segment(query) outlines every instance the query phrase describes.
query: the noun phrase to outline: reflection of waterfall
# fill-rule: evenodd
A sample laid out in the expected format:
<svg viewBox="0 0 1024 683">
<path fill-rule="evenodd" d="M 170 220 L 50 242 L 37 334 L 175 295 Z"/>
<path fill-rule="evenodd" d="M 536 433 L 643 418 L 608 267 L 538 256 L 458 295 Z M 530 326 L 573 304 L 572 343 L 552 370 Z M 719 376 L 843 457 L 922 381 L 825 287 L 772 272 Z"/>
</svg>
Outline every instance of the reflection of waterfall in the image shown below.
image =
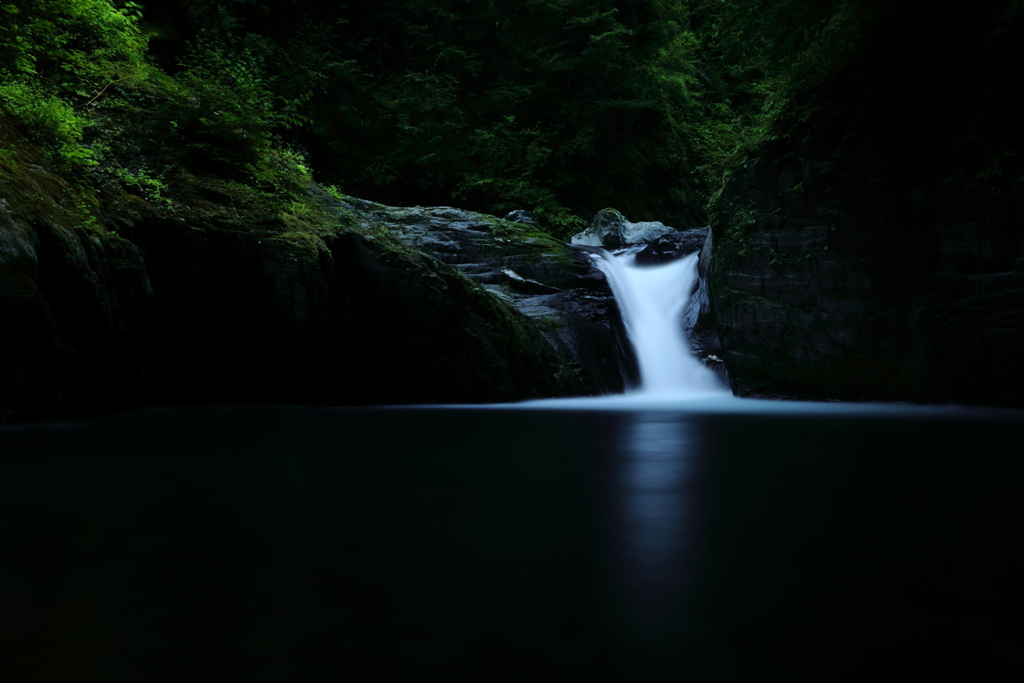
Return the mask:
<svg viewBox="0 0 1024 683">
<path fill-rule="evenodd" d="M 623 433 L 620 467 L 615 470 L 613 523 L 619 570 L 633 614 L 653 628 L 671 613 L 670 605 L 681 596 L 690 569 L 696 533 L 696 462 L 699 455 L 689 432 L 690 420 L 679 415 L 649 412 L 634 414 Z"/>
<path fill-rule="evenodd" d="M 641 378 L 639 393 L 680 395 L 723 391 L 713 373 L 694 358 L 682 328 L 681 316 L 697 280 L 698 253 L 658 266 L 641 267 L 635 264 L 635 248 L 616 255 L 603 252 L 594 255 L 598 267 L 606 274 L 617 301 L 637 357 Z"/>
</svg>

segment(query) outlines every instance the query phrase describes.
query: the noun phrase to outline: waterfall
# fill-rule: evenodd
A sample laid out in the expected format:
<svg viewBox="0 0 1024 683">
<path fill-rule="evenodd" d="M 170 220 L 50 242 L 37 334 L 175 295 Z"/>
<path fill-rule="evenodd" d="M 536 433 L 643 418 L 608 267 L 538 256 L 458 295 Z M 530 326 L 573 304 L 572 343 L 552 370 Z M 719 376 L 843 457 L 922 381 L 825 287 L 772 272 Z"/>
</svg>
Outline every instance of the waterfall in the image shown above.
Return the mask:
<svg viewBox="0 0 1024 683">
<path fill-rule="evenodd" d="M 638 362 L 640 373 L 640 386 L 631 393 L 643 395 L 664 395 L 681 396 L 724 391 L 714 374 L 694 357 L 683 329 L 682 314 L 697 283 L 698 252 L 660 266 L 639 266 L 634 262 L 639 246 L 614 255 L 603 250 L 591 254 L 600 269 L 605 273 L 617 301 Z"/>
</svg>

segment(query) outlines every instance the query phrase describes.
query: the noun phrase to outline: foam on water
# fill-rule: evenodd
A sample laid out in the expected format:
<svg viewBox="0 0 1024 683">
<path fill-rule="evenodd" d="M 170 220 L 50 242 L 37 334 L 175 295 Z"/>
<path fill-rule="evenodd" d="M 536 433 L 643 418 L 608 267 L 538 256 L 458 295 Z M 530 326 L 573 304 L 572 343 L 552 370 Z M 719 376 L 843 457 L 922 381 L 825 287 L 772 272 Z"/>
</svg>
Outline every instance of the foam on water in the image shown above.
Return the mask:
<svg viewBox="0 0 1024 683">
<path fill-rule="evenodd" d="M 604 396 L 529 400 L 516 403 L 445 406 L 440 407 L 583 411 L 621 411 L 666 412 L 711 415 L 716 414 L 781 415 L 786 414 L 863 417 L 909 417 L 916 416 L 947 417 L 1020 417 L 1020 410 L 952 405 L 921 405 L 902 403 L 856 403 L 833 401 L 798 401 L 739 398 L 723 392 L 675 396 L 670 394 L 652 395 L 637 393 Z"/>
</svg>

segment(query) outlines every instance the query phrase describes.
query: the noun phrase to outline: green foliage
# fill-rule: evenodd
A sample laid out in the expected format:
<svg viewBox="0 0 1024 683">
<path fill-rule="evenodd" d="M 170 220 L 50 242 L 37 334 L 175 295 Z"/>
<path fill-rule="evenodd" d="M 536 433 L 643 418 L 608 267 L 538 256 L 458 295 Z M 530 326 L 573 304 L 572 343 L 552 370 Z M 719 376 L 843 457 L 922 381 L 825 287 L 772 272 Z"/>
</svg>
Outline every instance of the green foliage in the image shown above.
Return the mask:
<svg viewBox="0 0 1024 683">
<path fill-rule="evenodd" d="M 108 79 L 126 75 L 125 68 L 137 65 L 139 56 L 145 49 L 147 41 L 138 27 L 138 5 L 131 3 L 115 3 L 110 0 L 20 0 L 18 4 L 6 3 L 0 6 L 3 34 L 0 44 L 0 64 L 6 76 L 32 75 L 52 79 L 54 67 L 74 77 L 88 77 Z"/>
<path fill-rule="evenodd" d="M 701 128 L 719 141 L 709 146 L 710 172 L 719 174 L 722 189 L 734 174 L 747 173 L 755 161 L 802 163 L 822 192 L 835 198 L 846 187 L 855 187 L 869 174 L 869 182 L 902 184 L 912 177 L 919 184 L 954 178 L 996 193 L 1024 182 L 1021 152 L 1024 142 L 1012 93 L 1024 52 L 1019 38 L 1024 27 L 1024 5 L 1018 0 L 982 0 L 968 7 L 952 0 L 909 0 L 899 3 L 869 0 L 702 0 L 694 9 L 700 18 L 695 34 L 701 45 L 697 67 L 734 118 L 716 132 L 709 119 Z M 712 211 L 723 225 L 741 226 L 744 217 L 718 204 L 719 192 L 711 193 Z M 866 149 L 875 150 L 876 160 L 864 158 Z"/>
<path fill-rule="evenodd" d="M 961 20 L 920 0 L 903 3 L 863 0 L 392 0 L 311 4 L 297 0 L 149 0 L 144 8 L 119 0 L 0 0 L 0 103 L 40 145 L 56 168 L 165 204 L 176 172 L 244 184 L 290 217 L 303 214 L 296 203 L 313 174 L 351 194 L 393 204 L 437 204 L 449 200 L 489 214 L 529 208 L 556 234 L 566 237 L 603 206 L 615 205 L 633 220 L 657 219 L 683 226 L 732 209 L 717 205 L 721 190 L 760 157 L 795 148 L 809 139 L 833 148 L 817 152 L 818 173 L 838 173 L 843 167 L 842 147 L 853 135 L 869 138 L 868 116 L 887 121 L 900 114 L 888 102 L 903 97 L 901 82 L 862 105 L 863 85 L 877 82 L 886 58 L 877 46 L 926 20 L 948 28 Z M 969 130 L 948 137 L 950 173 L 997 185 L 1021 181 L 1020 136 Z M 1007 48 L 1022 17 L 1019 0 L 984 0 L 967 38 L 1009 64 L 1016 53 Z M 942 28 L 922 63 L 942 58 L 948 29 Z"/>
<path fill-rule="evenodd" d="M 17 7 L 4 5 L 3 51 L 9 65 L 0 98 L 61 167 L 92 168 L 96 178 L 138 189 L 154 202 L 166 194 L 165 176 L 179 168 L 253 182 L 269 191 L 290 194 L 310 175 L 301 154 L 281 146 L 282 135 L 308 150 L 321 178 L 357 194 L 396 204 L 437 203 L 445 197 L 490 213 L 529 208 L 558 234 L 567 235 L 603 205 L 614 204 L 636 219 L 696 220 L 723 148 L 735 146 L 734 115 L 722 98 L 710 97 L 692 62 L 701 46 L 690 29 L 684 0 L 493 0 L 484 4 L 452 0 L 383 1 L 372 5 L 338 3 L 327 10 L 291 0 L 193 0 L 146 3 L 177 15 L 180 26 L 172 31 L 152 23 L 142 31 L 137 7 L 112 0 L 28 0 Z M 167 36 L 182 29 L 187 37 L 173 60 L 162 58 L 170 76 L 142 59 L 148 36 Z"/>
<path fill-rule="evenodd" d="M 149 116 L 153 141 L 161 144 L 152 152 L 163 153 L 165 165 L 184 164 L 194 170 L 206 169 L 225 175 L 240 177 L 266 174 L 266 169 L 258 168 L 274 144 L 273 130 L 280 122 L 290 126 L 294 121 L 277 113 L 273 95 L 268 87 L 260 59 L 245 50 L 229 54 L 215 45 L 200 43 L 193 46 L 180 71 L 167 86 L 169 96 L 158 100 Z"/>
<path fill-rule="evenodd" d="M 43 147 L 57 167 L 72 168 L 98 164 L 96 151 L 83 144 L 83 135 L 92 122 L 87 106 L 96 101 L 112 83 L 144 76 L 146 66 L 142 58 L 148 41 L 138 26 L 138 6 L 132 3 L 114 3 L 109 0 L 23 0 L 17 4 L 0 4 L 0 103 L 23 124 L 26 129 Z"/>
<path fill-rule="evenodd" d="M 818 91 L 863 52 L 870 29 L 883 18 L 875 0 L 749 0 L 740 2 L 702 0 L 695 10 L 701 19 L 696 35 L 700 45 L 698 68 L 719 99 L 715 109 L 708 111 L 700 130 L 710 164 L 708 169 L 725 182 L 735 170 L 760 152 L 766 143 L 791 137 L 794 132 L 826 115 Z"/>
<path fill-rule="evenodd" d="M 216 43 L 231 58 L 257 55 L 265 66 L 265 82 L 276 96 L 296 105 L 311 124 L 292 135 L 308 149 L 321 177 L 353 193 L 390 203 L 427 204 L 446 196 L 488 213 L 526 207 L 552 219 L 552 228 L 567 229 L 609 202 L 637 218 L 690 218 L 704 191 L 707 149 L 720 141 L 700 130 L 708 103 L 701 100 L 703 88 L 691 64 L 698 45 L 688 27 L 687 1 L 681 0 L 490 0 L 484 4 L 455 0 L 385 0 L 375 3 L 335 3 L 328 8 L 293 2 L 186 0 L 184 4 L 194 36 Z"/>
<path fill-rule="evenodd" d="M 238 208 L 300 221 L 310 216 L 302 206 L 312 176 L 302 152 L 281 143 L 278 134 L 308 122 L 298 110 L 304 99 L 287 100 L 276 90 L 260 50 L 222 43 L 214 32 L 193 41 L 172 77 L 147 61 L 146 47 L 151 32 L 142 28 L 138 6 L 116 0 L 25 0 L 0 6 L 0 103 L 44 153 L 53 169 L 76 184 L 78 195 L 93 197 L 72 207 L 82 224 L 97 225 L 95 215 L 100 205 L 95 189 L 109 202 L 122 202 L 121 196 L 133 195 L 162 210 L 192 210 L 182 204 L 196 201 L 187 185 L 201 183 L 197 178 L 220 178 L 249 184 L 245 191 L 235 188 L 222 195 L 232 203 L 232 214 L 239 218 Z"/>
<path fill-rule="evenodd" d="M 82 134 L 89 121 L 85 116 L 78 115 L 64 100 L 47 92 L 45 87 L 29 79 L 12 81 L 0 84 L 0 101 L 28 130 L 36 139 L 41 141 L 59 165 L 93 165 L 97 163 L 92 150 L 82 146 Z"/>
</svg>

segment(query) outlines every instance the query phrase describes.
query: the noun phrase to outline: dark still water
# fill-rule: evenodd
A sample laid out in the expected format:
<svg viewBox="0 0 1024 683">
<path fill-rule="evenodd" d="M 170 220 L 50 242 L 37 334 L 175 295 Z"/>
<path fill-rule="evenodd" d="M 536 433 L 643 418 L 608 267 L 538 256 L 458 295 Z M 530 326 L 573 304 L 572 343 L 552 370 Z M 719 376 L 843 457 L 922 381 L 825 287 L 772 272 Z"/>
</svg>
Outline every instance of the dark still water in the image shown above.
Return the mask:
<svg viewBox="0 0 1024 683">
<path fill-rule="evenodd" d="M 910 680 L 995 680 L 1022 671 L 1022 413 L 745 403 L 743 408 L 643 408 L 602 410 L 243 408 L 163 409 L 58 424 L 0 428 L 0 680 L 15 682 L 352 681 L 525 681 L 551 677 L 591 681 L 863 681 L 882 675 Z"/>
</svg>

